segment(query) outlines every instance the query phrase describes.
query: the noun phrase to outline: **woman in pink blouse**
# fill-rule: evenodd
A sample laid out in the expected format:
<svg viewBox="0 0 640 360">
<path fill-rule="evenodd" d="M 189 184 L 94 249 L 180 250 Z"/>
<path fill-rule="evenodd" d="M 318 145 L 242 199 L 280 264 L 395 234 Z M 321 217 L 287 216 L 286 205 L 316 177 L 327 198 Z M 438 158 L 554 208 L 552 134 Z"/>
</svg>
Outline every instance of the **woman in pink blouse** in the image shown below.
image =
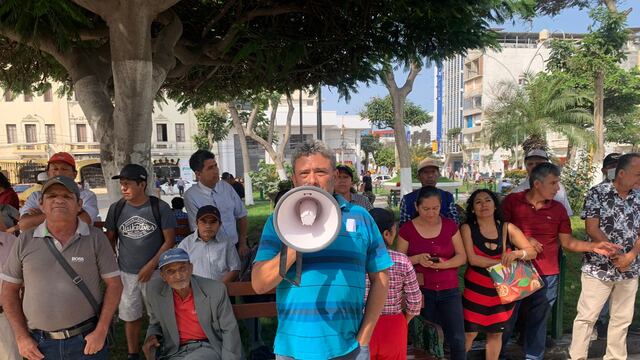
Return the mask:
<svg viewBox="0 0 640 360">
<path fill-rule="evenodd" d="M 394 262 L 393 266 L 388 269 L 389 281 L 388 295 L 381 315 L 376 324 L 369 345 L 371 359 L 400 360 L 406 359 L 407 353 L 408 322 L 420 312 L 422 297 L 414 269 L 406 255 L 389 249 L 389 254 Z M 387 209 L 375 208 L 369 211 L 378 227 L 387 246 L 391 246 L 396 238 L 397 228 L 393 213 Z"/>
<path fill-rule="evenodd" d="M 440 215 L 441 198 L 438 189 L 429 185 L 421 189 L 416 200 L 417 217 L 403 225 L 400 229 L 397 245 L 397 250 L 408 255 L 417 272 L 423 274 L 424 284 L 421 289 L 424 296 L 425 303 L 421 314 L 426 320 L 437 323 L 442 327 L 445 338 L 450 346 L 450 359 L 455 360 L 463 360 L 466 356 L 463 312 L 461 295 L 458 285 L 458 268 L 466 262 L 466 256 L 460 233 L 455 222 Z"/>
</svg>

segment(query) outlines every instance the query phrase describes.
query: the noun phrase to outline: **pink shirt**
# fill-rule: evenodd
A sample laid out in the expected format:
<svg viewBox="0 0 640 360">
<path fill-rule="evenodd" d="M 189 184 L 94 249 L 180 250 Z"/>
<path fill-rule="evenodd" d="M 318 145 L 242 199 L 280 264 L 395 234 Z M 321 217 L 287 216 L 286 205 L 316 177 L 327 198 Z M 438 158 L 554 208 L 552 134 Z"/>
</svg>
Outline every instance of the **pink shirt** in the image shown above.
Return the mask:
<svg viewBox="0 0 640 360">
<path fill-rule="evenodd" d="M 17 239 L 16 237 L 8 233 L 0 232 L 0 270 L 1 270 L 9 255 L 11 249 L 14 243 Z M 2 279 L 0 279 L 0 295 L 2 288 Z M 2 306 L 1 300 L 0 302 L 0 306 Z"/>
<path fill-rule="evenodd" d="M 413 221 L 406 222 L 400 229 L 399 235 L 409 243 L 407 253 L 408 257 L 423 253 L 427 253 L 434 257 L 438 257 L 444 260 L 450 259 L 455 256 L 455 250 L 453 244 L 452 237 L 457 233 L 458 229 L 457 224 L 452 220 L 441 216 L 442 225 L 440 233 L 435 238 L 426 238 L 421 236 L 415 227 Z M 416 272 L 423 274 L 424 280 L 424 288 L 431 290 L 446 290 L 458 287 L 458 281 L 457 268 L 443 269 L 436 269 L 426 268 L 418 264 L 414 265 Z"/>
</svg>

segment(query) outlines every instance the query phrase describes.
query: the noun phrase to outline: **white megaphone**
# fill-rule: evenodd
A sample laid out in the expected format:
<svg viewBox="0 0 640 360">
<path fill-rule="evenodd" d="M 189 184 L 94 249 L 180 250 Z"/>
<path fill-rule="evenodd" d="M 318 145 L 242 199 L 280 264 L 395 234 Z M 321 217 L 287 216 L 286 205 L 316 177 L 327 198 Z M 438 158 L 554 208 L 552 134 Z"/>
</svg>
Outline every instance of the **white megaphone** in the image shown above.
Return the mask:
<svg viewBox="0 0 640 360">
<path fill-rule="evenodd" d="M 341 226 L 341 211 L 338 203 L 332 195 L 320 188 L 313 186 L 304 186 L 294 188 L 285 193 L 276 205 L 273 217 L 275 231 L 284 244 L 281 249 L 280 274 L 284 279 L 294 284 L 299 285 L 302 266 L 302 254 L 320 251 L 330 245 L 338 236 Z M 296 250 L 296 277 L 293 281 L 286 277 L 287 246 Z"/>
</svg>

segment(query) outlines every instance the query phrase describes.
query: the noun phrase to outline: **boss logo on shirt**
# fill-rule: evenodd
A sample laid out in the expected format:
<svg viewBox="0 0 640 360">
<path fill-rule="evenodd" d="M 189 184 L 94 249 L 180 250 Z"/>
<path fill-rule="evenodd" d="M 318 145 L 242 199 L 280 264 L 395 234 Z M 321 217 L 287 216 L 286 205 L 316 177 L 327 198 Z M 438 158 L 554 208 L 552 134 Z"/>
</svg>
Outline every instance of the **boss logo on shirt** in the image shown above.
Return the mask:
<svg viewBox="0 0 640 360">
<path fill-rule="evenodd" d="M 71 256 L 71 261 L 77 263 L 81 263 L 85 261 L 84 257 L 79 257 L 73 256 L 72 258 Z"/>
<path fill-rule="evenodd" d="M 133 216 L 124 222 L 120 227 L 120 232 L 122 236 L 128 237 L 132 239 L 139 239 L 144 237 L 152 233 L 157 229 L 157 225 L 139 216 Z"/>
</svg>

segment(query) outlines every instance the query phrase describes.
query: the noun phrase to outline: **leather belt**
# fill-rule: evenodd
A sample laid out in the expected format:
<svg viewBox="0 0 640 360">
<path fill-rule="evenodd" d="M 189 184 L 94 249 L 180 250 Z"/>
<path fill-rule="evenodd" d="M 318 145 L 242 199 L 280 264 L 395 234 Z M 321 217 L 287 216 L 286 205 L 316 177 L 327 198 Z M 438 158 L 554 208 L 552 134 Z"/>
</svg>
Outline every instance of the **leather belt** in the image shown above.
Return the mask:
<svg viewBox="0 0 640 360">
<path fill-rule="evenodd" d="M 47 331 L 35 329 L 31 330 L 32 333 L 38 333 L 42 334 L 44 338 L 55 340 L 64 340 L 78 335 L 85 334 L 93 330 L 96 326 L 96 321 L 94 317 L 79 324 L 69 328 L 61 330 L 51 331 Z"/>
<path fill-rule="evenodd" d="M 190 340 L 185 342 L 181 344 L 180 343 L 180 347 L 192 344 L 203 343 L 209 343 L 208 339 L 204 339 L 200 340 Z"/>
</svg>

